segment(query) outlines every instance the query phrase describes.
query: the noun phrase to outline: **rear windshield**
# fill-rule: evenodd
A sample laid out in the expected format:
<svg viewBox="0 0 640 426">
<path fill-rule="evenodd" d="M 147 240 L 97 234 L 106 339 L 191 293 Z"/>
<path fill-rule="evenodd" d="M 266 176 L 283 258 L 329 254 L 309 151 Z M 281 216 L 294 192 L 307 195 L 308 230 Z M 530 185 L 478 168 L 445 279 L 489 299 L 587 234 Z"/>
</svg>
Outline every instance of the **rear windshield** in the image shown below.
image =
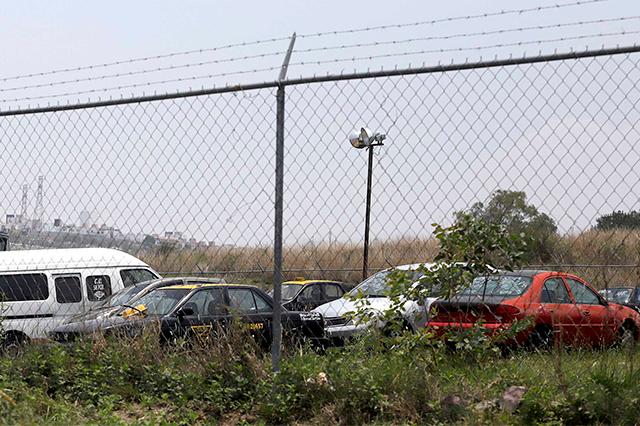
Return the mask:
<svg viewBox="0 0 640 426">
<path fill-rule="evenodd" d="M 512 275 L 500 275 L 498 276 L 478 277 L 474 279 L 471 285 L 460 293 L 461 295 L 484 296 L 514 297 L 522 295 L 528 289 L 532 282 L 532 277 Z"/>
</svg>

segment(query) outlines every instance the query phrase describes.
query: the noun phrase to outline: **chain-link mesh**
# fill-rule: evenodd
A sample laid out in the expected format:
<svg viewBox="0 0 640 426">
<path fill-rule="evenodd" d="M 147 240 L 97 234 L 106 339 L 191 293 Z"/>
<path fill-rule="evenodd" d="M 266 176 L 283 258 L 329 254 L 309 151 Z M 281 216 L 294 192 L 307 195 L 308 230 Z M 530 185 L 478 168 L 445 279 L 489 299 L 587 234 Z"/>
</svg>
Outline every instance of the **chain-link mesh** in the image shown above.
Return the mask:
<svg viewBox="0 0 640 426">
<path fill-rule="evenodd" d="M 309 309 L 336 298 L 361 280 L 368 152 L 352 148 L 346 136 L 363 126 L 387 134 L 383 145 L 374 148 L 368 275 L 389 267 L 433 261 L 438 249 L 431 224 L 449 225 L 463 211 L 531 233 L 534 243 L 527 254 L 528 267 L 576 273 L 596 288 L 635 286 L 640 278 L 639 233 L 633 210 L 640 210 L 636 194 L 640 153 L 635 146 L 638 138 L 639 57 L 638 53 L 496 65 L 480 64 L 447 71 L 358 78 L 286 83 L 283 258 L 284 278 L 298 283 L 285 285 L 283 293 L 290 309 Z M 116 105 L 3 116 L 0 121 L 4 226 L 11 248 L 1 266 L 0 286 L 9 318 L 41 322 L 42 318 L 56 318 L 68 305 L 67 313 L 83 312 L 115 293 L 156 273 L 165 276 L 205 276 L 270 288 L 273 270 L 276 85 L 266 88 Z M 341 298 L 330 311 L 320 308 L 329 323 L 346 324 L 351 303 Z M 82 248 L 113 248 L 136 257 L 122 258 L 120 252 L 80 250 L 24 254 L 21 249 Z M 419 315 L 408 320 L 411 327 L 423 328 L 427 318 Z M 565 282 L 569 301 L 575 304 L 578 291 Z M 55 325 L 48 325 L 40 332 L 28 331 L 29 337 L 44 337 Z M 316 288 L 303 280 L 330 280 Z M 527 305 L 540 303 L 540 288 Z"/>
</svg>

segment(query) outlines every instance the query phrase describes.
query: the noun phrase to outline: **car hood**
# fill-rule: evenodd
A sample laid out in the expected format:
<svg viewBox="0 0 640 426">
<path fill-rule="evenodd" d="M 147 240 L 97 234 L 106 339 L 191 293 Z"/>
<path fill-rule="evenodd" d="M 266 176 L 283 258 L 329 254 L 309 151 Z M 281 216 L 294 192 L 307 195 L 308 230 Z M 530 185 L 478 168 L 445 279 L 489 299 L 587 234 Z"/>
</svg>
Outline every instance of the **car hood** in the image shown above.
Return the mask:
<svg viewBox="0 0 640 426">
<path fill-rule="evenodd" d="M 86 311 L 88 312 L 81 313 L 74 315 L 64 322 L 67 323 L 76 323 L 98 319 L 105 318 L 118 311 L 121 308 L 118 306 L 116 307 L 108 306 Z"/>
<path fill-rule="evenodd" d="M 321 314 L 326 318 L 338 317 L 343 316 L 350 312 L 355 312 L 358 308 L 358 304 L 353 300 L 349 300 L 345 298 L 341 298 L 320 306 L 313 310 L 312 312 L 317 312 Z M 391 299 L 387 297 L 371 297 L 366 299 L 368 303 L 367 308 L 370 310 L 382 312 L 389 309 L 392 305 Z M 417 308 L 418 304 L 414 301 L 409 301 L 405 303 L 404 310 L 406 311 Z M 432 303 L 437 299 L 435 298 L 426 298 L 426 308 L 428 309 Z"/>
<path fill-rule="evenodd" d="M 150 321 L 157 320 L 156 318 L 142 317 L 136 317 L 124 318 L 118 314 L 113 316 L 101 316 L 96 318 L 64 323 L 52 331 L 55 333 L 90 333 L 109 328 L 124 326 L 134 326 L 141 325 L 141 326 Z"/>
</svg>

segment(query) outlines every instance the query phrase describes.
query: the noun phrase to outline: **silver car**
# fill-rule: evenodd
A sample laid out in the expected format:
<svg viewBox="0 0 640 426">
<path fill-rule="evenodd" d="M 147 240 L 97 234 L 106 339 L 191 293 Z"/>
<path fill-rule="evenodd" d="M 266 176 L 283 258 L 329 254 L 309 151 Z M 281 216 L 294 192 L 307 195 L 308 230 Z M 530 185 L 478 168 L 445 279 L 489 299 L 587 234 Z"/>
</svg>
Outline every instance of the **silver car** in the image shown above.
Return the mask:
<svg viewBox="0 0 640 426">
<path fill-rule="evenodd" d="M 335 341 L 339 341 L 351 337 L 372 327 L 376 327 L 383 330 L 387 324 L 382 317 L 385 311 L 391 307 L 392 301 L 387 295 L 389 288 L 387 280 L 390 274 L 395 270 L 410 271 L 412 275 L 412 280 L 415 286 L 423 274 L 418 270 L 421 266 L 431 268 L 435 264 L 409 264 L 383 270 L 376 273 L 368 278 L 357 286 L 344 297 L 320 306 L 312 311 L 322 314 L 325 319 L 326 326 L 325 330 L 327 337 Z M 424 327 L 427 320 L 427 315 L 430 305 L 436 298 L 430 297 L 422 301 L 406 300 L 402 306 L 402 314 L 405 327 L 415 330 Z M 358 310 L 358 303 L 352 298 L 360 294 L 365 298 L 363 309 L 367 312 L 366 318 L 360 318 L 352 315 Z"/>
</svg>

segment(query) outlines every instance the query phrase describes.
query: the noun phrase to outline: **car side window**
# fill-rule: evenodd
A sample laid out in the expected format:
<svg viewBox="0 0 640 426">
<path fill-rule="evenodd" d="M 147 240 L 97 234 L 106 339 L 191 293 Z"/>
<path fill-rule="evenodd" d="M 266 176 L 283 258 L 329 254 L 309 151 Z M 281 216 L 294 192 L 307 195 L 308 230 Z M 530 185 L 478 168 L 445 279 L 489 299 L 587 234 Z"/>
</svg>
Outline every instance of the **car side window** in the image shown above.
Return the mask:
<svg viewBox="0 0 640 426">
<path fill-rule="evenodd" d="M 226 313 L 224 297 L 224 293 L 222 289 L 217 288 L 215 289 L 205 289 L 197 292 L 182 306 L 185 307 L 191 308 L 196 316 L 221 315 Z"/>
<path fill-rule="evenodd" d="M 342 297 L 343 293 L 342 289 L 337 285 L 333 284 L 327 284 L 325 287 L 325 293 L 327 298 L 338 298 Z"/>
<path fill-rule="evenodd" d="M 602 303 L 595 292 L 594 292 L 581 282 L 571 279 L 567 279 L 567 282 L 573 294 L 576 304 L 586 304 L 597 305 Z"/>
<path fill-rule="evenodd" d="M 298 301 L 307 301 L 318 302 L 322 300 L 322 290 L 320 286 L 316 284 L 313 284 L 308 286 L 301 292 Z"/>
<path fill-rule="evenodd" d="M 269 303 L 258 293 L 254 291 L 253 290 L 253 295 L 255 300 L 256 308 L 258 312 L 271 312 L 272 309 Z"/>
<path fill-rule="evenodd" d="M 571 303 L 570 298 L 563 281 L 561 278 L 552 278 L 545 281 L 542 291 L 541 298 L 541 303 Z"/>
<path fill-rule="evenodd" d="M 253 313 L 257 311 L 256 305 L 254 300 L 253 293 L 250 289 L 234 288 L 228 289 L 229 299 L 229 305 L 233 313 Z"/>
</svg>

